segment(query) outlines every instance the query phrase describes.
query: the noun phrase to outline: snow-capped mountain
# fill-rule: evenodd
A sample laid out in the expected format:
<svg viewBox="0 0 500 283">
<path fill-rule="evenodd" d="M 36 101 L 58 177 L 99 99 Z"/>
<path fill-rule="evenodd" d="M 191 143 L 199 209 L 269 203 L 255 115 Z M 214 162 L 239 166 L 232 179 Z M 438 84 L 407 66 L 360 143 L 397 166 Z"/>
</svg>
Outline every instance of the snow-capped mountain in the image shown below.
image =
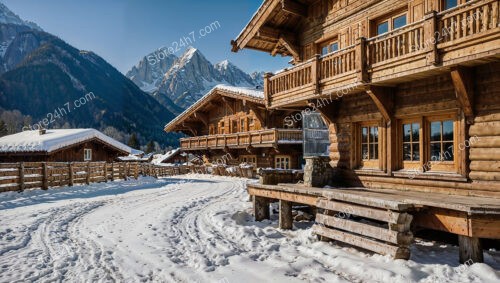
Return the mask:
<svg viewBox="0 0 500 283">
<path fill-rule="evenodd" d="M 9 24 L 22 26 L 26 26 L 30 28 L 35 30 L 42 31 L 42 29 L 36 24 L 32 22 L 22 20 L 19 16 L 14 13 L 4 5 L 5 4 L 0 3 L 0 24 Z"/>
<path fill-rule="evenodd" d="M 195 102 L 213 87 L 219 84 L 225 84 L 234 86 L 251 87 L 260 87 L 263 83 L 262 73 L 257 72 L 250 75 L 244 72 L 233 64 L 226 60 L 217 64 L 213 64 L 197 49 L 190 47 L 178 58 L 173 55 L 165 56 L 165 53 L 161 58 L 157 52 L 152 53 L 146 56 L 135 66 L 126 75 L 138 85 L 141 89 L 150 93 L 162 104 L 170 109 L 172 102 L 183 109 Z"/>
</svg>

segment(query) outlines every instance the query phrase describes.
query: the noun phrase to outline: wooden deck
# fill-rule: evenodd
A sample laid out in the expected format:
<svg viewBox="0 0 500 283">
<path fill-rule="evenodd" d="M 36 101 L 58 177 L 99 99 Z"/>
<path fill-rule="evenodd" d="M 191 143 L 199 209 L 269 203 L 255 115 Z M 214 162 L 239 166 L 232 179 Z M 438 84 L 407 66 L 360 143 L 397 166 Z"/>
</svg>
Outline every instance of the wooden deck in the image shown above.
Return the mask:
<svg viewBox="0 0 500 283">
<path fill-rule="evenodd" d="M 284 212 L 291 216 L 291 205 L 296 204 L 308 205 L 318 210 L 314 232 L 320 235 L 380 253 L 391 255 L 395 258 L 410 258 L 408 246 L 413 236 L 409 230 L 410 224 L 415 228 L 420 228 L 443 231 L 459 235 L 461 246 L 460 260 L 464 262 L 472 257 L 476 263 L 482 261 L 482 252 L 475 256 L 471 256 L 468 246 L 474 243 L 480 246 L 479 238 L 500 239 L 500 199 L 490 198 L 449 195 L 436 193 L 430 194 L 424 194 L 416 192 L 392 190 L 375 190 L 364 188 L 312 188 L 299 184 L 286 184 L 270 185 L 252 184 L 247 186 L 249 194 L 253 196 L 256 220 L 262 220 L 269 217 L 267 206 L 270 202 L 280 201 L 280 209 L 285 208 Z M 340 213 L 387 223 L 383 226 L 371 226 L 347 219 L 337 219 L 333 216 Z M 280 212 L 280 228 L 287 229 L 292 227 L 290 218 Z"/>
</svg>

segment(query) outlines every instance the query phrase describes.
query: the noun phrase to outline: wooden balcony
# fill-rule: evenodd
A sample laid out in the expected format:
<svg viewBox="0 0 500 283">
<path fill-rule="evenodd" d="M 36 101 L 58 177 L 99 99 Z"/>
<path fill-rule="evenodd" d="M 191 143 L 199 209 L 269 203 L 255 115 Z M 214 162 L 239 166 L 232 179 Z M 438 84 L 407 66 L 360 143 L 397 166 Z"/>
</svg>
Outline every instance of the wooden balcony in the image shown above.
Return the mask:
<svg viewBox="0 0 500 283">
<path fill-rule="evenodd" d="M 392 84 L 406 81 L 439 71 L 443 71 L 451 66 L 460 64 L 475 65 L 487 59 L 500 57 L 499 0 L 476 0 L 440 13 L 434 12 L 426 15 L 423 20 L 413 23 L 379 36 L 368 39 L 360 38 L 354 45 L 324 56 L 319 56 L 274 75 L 269 73 L 265 77 L 264 89 L 268 107 L 275 108 L 286 105 L 303 105 L 309 99 L 328 96 L 340 92 L 344 93 L 360 89 L 365 85 L 373 83 L 380 84 Z"/>
<path fill-rule="evenodd" d="M 272 147 L 281 144 L 302 144 L 303 140 L 302 134 L 302 130 L 298 129 L 271 129 L 267 130 L 254 131 L 231 134 L 211 135 L 180 139 L 181 147 L 184 150 L 195 150 L 218 149 L 224 149 L 225 147 L 234 148 L 245 148 L 250 146 L 255 147 Z"/>
</svg>

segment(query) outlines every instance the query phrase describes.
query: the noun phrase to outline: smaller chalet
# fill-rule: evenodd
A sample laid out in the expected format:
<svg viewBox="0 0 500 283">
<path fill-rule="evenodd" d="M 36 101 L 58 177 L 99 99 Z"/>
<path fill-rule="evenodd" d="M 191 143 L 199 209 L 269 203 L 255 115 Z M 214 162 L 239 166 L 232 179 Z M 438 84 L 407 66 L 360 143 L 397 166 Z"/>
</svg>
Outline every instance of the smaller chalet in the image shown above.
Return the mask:
<svg viewBox="0 0 500 283">
<path fill-rule="evenodd" d="M 205 157 L 212 163 L 236 164 L 249 163 L 261 168 L 297 169 L 302 166 L 302 154 L 303 134 L 300 123 L 290 123 L 291 119 L 287 119 L 301 110 L 293 109 L 277 109 L 273 111 L 267 111 L 263 92 L 257 89 L 218 85 L 164 127 L 166 132 L 182 132 L 191 137 L 180 139 L 181 149 L 186 152 Z"/>
<path fill-rule="evenodd" d="M 169 164 L 180 165 L 188 162 L 188 154 L 184 152 L 183 152 L 181 148 L 177 148 L 169 151 L 164 154 L 159 155 L 155 156 L 154 160 L 153 161 L 154 164 Z"/>
<path fill-rule="evenodd" d="M 128 156 L 131 154 L 136 154 L 139 152 L 130 147 L 94 129 L 52 129 L 50 130 L 26 131 L 0 138 L 0 162 L 83 162 L 90 161 L 94 162 L 101 161 L 111 162 L 116 160 L 121 156 Z"/>
</svg>

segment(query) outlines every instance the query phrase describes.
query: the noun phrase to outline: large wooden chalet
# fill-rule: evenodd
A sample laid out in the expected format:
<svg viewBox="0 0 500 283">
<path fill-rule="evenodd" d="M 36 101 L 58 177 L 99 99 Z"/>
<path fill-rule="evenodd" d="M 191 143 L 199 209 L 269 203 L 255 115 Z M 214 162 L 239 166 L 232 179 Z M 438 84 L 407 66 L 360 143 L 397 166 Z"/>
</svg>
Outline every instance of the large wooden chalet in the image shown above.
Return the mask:
<svg viewBox="0 0 500 283">
<path fill-rule="evenodd" d="M 294 169 L 300 168 L 302 148 L 302 131 L 294 124 L 284 122 L 284 117 L 294 111 L 276 111 L 270 112 L 266 110 L 263 92 L 255 89 L 224 86 L 220 85 L 214 88 L 193 105 L 187 109 L 175 119 L 165 126 L 165 132 L 182 132 L 191 137 L 180 139 L 180 146 L 183 151 L 205 156 L 211 163 L 228 164 L 250 163 L 257 167 L 266 168 Z"/>
<path fill-rule="evenodd" d="M 329 125 L 330 139 L 330 162 L 339 186 L 358 187 L 351 190 L 319 189 L 288 185 L 251 185 L 248 190 L 254 196 L 256 219 L 268 218 L 267 203 L 280 200 L 280 226 L 290 228 L 292 203 L 308 204 L 326 211 L 317 215 L 315 231 L 320 235 L 400 258 L 409 258 L 409 230 L 401 226 L 443 231 L 459 235 L 461 261 L 482 261 L 481 238 L 500 239 L 500 53 L 499 0 L 381 0 L 265 0 L 243 31 L 231 44 L 234 52 L 246 48 L 292 58 L 293 66 L 277 74 L 269 73 L 265 76 L 264 97 L 268 110 L 296 107 L 312 108 L 320 112 Z M 387 230 L 344 219 L 335 222 L 331 215 L 350 207 L 352 214 L 389 223 Z M 395 213 L 402 218 L 390 218 Z"/>
</svg>

